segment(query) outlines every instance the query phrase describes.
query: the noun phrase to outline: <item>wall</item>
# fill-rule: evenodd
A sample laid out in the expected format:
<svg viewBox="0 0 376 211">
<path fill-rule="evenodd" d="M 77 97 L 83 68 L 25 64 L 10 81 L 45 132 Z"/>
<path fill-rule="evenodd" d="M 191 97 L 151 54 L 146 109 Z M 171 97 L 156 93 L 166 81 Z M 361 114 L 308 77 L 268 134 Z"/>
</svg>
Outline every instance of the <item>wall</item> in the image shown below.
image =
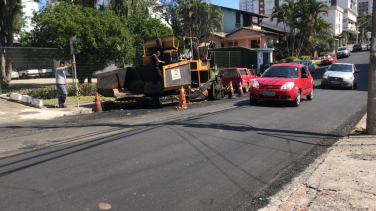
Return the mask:
<svg viewBox="0 0 376 211">
<path fill-rule="evenodd" d="M 224 32 L 228 33 L 233 31 L 239 28 L 237 27 L 236 26 L 236 11 L 232 10 L 228 10 L 228 9 L 221 8 L 221 12 L 222 12 L 224 16 L 222 24 L 223 26 L 223 32 Z M 241 13 L 240 15 L 240 26 L 244 25 L 243 24 L 243 17 Z"/>
</svg>

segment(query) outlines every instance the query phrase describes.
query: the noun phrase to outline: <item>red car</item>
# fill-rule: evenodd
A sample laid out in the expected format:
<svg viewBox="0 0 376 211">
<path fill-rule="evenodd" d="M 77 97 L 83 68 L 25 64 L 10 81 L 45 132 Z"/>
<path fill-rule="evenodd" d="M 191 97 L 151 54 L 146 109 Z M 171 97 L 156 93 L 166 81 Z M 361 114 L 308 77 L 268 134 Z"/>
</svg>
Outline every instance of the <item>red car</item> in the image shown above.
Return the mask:
<svg viewBox="0 0 376 211">
<path fill-rule="evenodd" d="M 244 92 L 248 92 L 250 86 L 256 78 L 258 78 L 255 74 L 253 70 L 245 68 L 227 68 L 225 69 L 221 69 L 218 73 L 218 75 L 223 75 L 222 80 L 223 86 L 227 86 L 232 80 L 233 87 L 236 91 L 238 89 L 239 85 L 240 81 L 241 82 Z"/>
<path fill-rule="evenodd" d="M 337 62 L 337 57 L 336 55 L 332 53 L 327 53 L 329 54 L 325 54 L 321 61 L 321 65 L 332 64 L 336 62 Z"/>
<path fill-rule="evenodd" d="M 266 100 L 287 101 L 292 102 L 295 107 L 299 106 L 301 101 L 301 97 L 307 96 L 307 100 L 312 100 L 313 96 L 314 83 L 311 75 L 306 66 L 301 64 L 291 63 L 283 63 L 274 65 L 267 69 L 261 77 L 254 81 L 250 89 L 249 95 L 251 104 L 256 104 L 260 100 Z"/>
</svg>

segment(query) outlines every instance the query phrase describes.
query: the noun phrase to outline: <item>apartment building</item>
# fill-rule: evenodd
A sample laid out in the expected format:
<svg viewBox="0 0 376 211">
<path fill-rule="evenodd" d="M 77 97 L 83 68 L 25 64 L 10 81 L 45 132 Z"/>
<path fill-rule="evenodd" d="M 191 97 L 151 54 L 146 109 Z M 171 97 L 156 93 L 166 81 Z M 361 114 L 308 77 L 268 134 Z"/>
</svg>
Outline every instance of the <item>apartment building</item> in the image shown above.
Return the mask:
<svg viewBox="0 0 376 211">
<path fill-rule="evenodd" d="M 359 17 L 362 13 L 367 13 L 371 14 L 373 11 L 373 0 L 358 0 L 358 13 Z"/>
<path fill-rule="evenodd" d="M 23 9 L 23 14 L 25 21 L 25 25 L 22 30 L 28 32 L 29 32 L 34 29 L 34 27 L 31 21 L 32 18 L 34 14 L 34 12 L 39 12 L 38 3 L 33 0 L 22 0 L 21 4 L 22 4 Z"/>
<path fill-rule="evenodd" d="M 372 0 L 316 0 L 323 2 L 328 6 L 329 16 L 323 15 L 323 18 L 327 21 L 332 24 L 333 28 L 333 35 L 337 35 L 343 31 L 348 32 L 352 34 L 356 34 L 356 25 L 358 13 L 358 1 L 367 1 L 372 2 Z M 264 19 L 263 24 L 276 27 L 280 29 L 285 29 L 281 22 L 278 26 L 276 20 L 271 21 L 271 15 L 275 6 L 280 6 L 286 1 L 284 0 L 241 0 L 239 2 L 240 10 L 245 10 L 244 3 L 248 6 L 248 2 L 252 4 L 253 12 L 269 17 L 269 19 Z"/>
<path fill-rule="evenodd" d="M 240 10 L 250 12 L 255 13 L 255 10 L 258 14 L 258 5 L 253 3 L 257 1 L 255 0 L 240 0 L 239 2 L 239 6 Z"/>
</svg>

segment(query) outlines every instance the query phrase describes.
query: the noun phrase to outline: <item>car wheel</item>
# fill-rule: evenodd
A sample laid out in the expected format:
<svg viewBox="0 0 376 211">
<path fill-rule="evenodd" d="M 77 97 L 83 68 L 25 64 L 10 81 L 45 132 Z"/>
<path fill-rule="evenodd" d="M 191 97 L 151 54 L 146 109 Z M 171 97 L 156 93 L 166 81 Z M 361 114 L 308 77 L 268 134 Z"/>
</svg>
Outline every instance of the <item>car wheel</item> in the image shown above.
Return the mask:
<svg viewBox="0 0 376 211">
<path fill-rule="evenodd" d="M 243 89 L 244 91 L 244 93 L 248 93 L 249 91 L 249 85 L 247 82 Z"/>
<path fill-rule="evenodd" d="M 296 107 L 298 107 L 300 105 L 301 99 L 300 100 L 301 96 L 301 92 L 299 90 L 298 93 L 297 93 L 295 101 L 293 102 L 293 106 Z"/>
<path fill-rule="evenodd" d="M 354 88 L 354 84 L 353 82 L 349 88 L 349 90 L 353 90 Z"/>
<path fill-rule="evenodd" d="M 23 73 L 22 78 L 25 79 L 27 78 L 25 73 L 24 75 Z"/>
<path fill-rule="evenodd" d="M 312 88 L 311 92 L 308 96 L 307 94 L 307 100 L 312 100 L 313 98 L 313 90 L 315 89 Z"/>
<path fill-rule="evenodd" d="M 250 99 L 250 103 L 254 105 L 258 103 L 258 100 L 256 99 Z"/>
</svg>

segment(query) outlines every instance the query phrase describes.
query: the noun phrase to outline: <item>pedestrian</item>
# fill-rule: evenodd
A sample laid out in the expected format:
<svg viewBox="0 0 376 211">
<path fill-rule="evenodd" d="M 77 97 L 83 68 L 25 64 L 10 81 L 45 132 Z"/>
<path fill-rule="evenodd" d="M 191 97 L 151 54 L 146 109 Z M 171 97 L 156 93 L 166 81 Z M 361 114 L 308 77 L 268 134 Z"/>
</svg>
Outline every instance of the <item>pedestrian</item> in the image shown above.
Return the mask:
<svg viewBox="0 0 376 211">
<path fill-rule="evenodd" d="M 64 104 L 66 99 L 67 93 L 66 87 L 68 87 L 68 83 L 66 81 L 66 76 L 64 71 L 68 69 L 69 68 L 71 68 L 72 64 L 76 64 L 74 60 L 72 63 L 67 66 L 66 67 L 64 62 L 60 62 L 60 67 L 56 68 L 56 74 L 55 72 L 56 80 L 56 84 L 58 92 L 58 99 L 59 107 L 62 108 L 66 107 Z"/>
<path fill-rule="evenodd" d="M 153 80 L 153 84 L 157 84 L 160 80 L 162 84 L 163 82 L 163 78 L 161 70 L 159 68 L 159 64 L 162 63 L 166 63 L 163 61 L 159 60 L 160 52 L 161 51 L 157 51 L 156 53 L 152 55 L 151 60 L 152 69 L 154 76 Z"/>
</svg>

